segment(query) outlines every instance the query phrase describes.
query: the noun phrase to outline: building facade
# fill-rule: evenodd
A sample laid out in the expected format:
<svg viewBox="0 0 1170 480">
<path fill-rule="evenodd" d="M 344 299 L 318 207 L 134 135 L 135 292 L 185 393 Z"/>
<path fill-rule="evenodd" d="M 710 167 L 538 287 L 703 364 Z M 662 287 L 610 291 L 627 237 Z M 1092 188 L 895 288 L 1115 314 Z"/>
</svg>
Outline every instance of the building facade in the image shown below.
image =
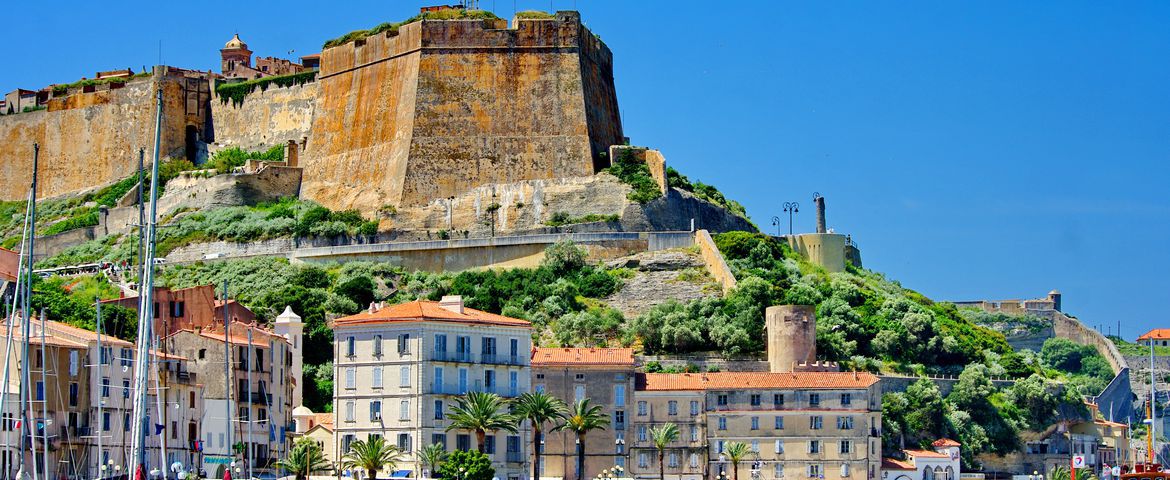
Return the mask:
<svg viewBox="0 0 1170 480">
<path fill-rule="evenodd" d="M 648 433 L 651 428 L 670 422 L 680 426 L 680 438 L 666 450 L 665 466 L 668 477 L 687 479 L 730 477 L 733 466 L 725 454 L 729 442 L 742 442 L 750 447 L 749 457 L 738 464 L 740 478 L 776 480 L 784 478 L 875 479 L 880 468 L 880 394 L 877 377 L 869 373 L 839 372 L 750 373 L 745 371 L 701 374 L 638 374 L 634 417 L 635 439 L 631 450 L 635 461 L 629 468 L 636 478 L 655 478 L 659 473 L 656 450 Z"/>
<path fill-rule="evenodd" d="M 599 405 L 608 416 L 611 424 L 605 430 L 590 432 L 586 437 L 584 478 L 591 478 L 602 472 L 617 467 L 623 470 L 628 468 L 628 433 L 631 427 L 631 409 L 633 405 L 635 362 L 632 348 L 534 348 L 531 359 L 533 390 L 546 392 L 570 404 L 582 398 L 589 398 L 592 404 Z M 576 436 L 569 432 L 550 432 L 545 435 L 540 478 L 554 480 L 576 478 Z"/>
<path fill-rule="evenodd" d="M 368 311 L 334 320 L 334 402 L 338 456 L 343 455 L 355 440 L 382 436 L 406 453 L 399 467 L 430 476 L 431 472 L 422 471 L 414 452 L 428 444 L 442 444 L 449 450 L 476 448 L 473 431 L 447 431 L 452 422 L 447 415 L 459 396 L 474 391 L 495 393 L 510 399 L 530 390 L 529 354 L 531 347 L 531 325 L 527 321 L 500 316 L 464 307 L 461 297 L 446 297 L 440 302 L 417 301 L 386 307 L 373 304 Z M 516 480 L 528 477 L 527 430 L 515 434 L 488 432 L 484 450 L 491 458 L 498 478 Z"/>
</svg>

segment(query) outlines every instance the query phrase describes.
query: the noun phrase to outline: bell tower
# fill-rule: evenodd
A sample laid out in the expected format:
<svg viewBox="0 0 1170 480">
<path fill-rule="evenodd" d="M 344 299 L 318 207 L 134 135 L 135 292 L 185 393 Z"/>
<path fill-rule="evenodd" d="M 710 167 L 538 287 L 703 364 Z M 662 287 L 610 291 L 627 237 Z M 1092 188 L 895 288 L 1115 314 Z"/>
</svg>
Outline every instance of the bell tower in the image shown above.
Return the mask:
<svg viewBox="0 0 1170 480">
<path fill-rule="evenodd" d="M 251 68 L 251 60 L 253 52 L 249 50 L 247 44 L 240 39 L 237 32 L 225 45 L 221 52 L 221 73 L 226 76 L 230 76 L 237 66 L 241 66 Z"/>
</svg>

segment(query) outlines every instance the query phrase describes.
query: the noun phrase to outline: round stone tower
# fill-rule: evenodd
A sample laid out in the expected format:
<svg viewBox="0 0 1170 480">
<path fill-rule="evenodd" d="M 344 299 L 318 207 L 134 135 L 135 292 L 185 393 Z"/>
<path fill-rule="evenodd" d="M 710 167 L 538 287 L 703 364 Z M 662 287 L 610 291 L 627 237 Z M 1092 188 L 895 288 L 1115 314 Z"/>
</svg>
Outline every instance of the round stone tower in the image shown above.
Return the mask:
<svg viewBox="0 0 1170 480">
<path fill-rule="evenodd" d="M 801 371 L 803 366 L 814 365 L 816 358 L 816 346 L 815 311 L 812 305 L 781 305 L 768 307 L 766 311 L 767 352 L 771 372 L 786 372 Z"/>
</svg>

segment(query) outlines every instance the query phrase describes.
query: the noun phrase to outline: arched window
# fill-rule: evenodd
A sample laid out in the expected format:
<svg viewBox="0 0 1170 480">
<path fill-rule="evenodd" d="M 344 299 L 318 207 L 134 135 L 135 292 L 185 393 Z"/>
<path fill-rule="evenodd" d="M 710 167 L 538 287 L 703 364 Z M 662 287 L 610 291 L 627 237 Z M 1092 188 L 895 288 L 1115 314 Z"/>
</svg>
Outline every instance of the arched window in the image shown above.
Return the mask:
<svg viewBox="0 0 1170 480">
<path fill-rule="evenodd" d="M 935 466 L 934 469 L 934 474 L 935 480 L 946 480 L 945 474 L 940 466 Z"/>
<path fill-rule="evenodd" d="M 955 480 L 954 472 L 953 467 L 950 466 L 946 467 L 945 472 L 946 480 Z"/>
<path fill-rule="evenodd" d="M 934 476 L 933 471 L 930 467 L 925 467 L 924 469 L 923 476 L 923 480 L 934 480 Z"/>
</svg>

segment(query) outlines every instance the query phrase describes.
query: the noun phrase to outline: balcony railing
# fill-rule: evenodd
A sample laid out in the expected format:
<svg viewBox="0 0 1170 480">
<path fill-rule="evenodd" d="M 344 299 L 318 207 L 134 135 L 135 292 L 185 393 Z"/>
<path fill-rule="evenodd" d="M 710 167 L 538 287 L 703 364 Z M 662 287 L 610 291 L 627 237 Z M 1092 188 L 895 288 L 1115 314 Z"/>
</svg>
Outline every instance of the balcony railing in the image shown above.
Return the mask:
<svg viewBox="0 0 1170 480">
<path fill-rule="evenodd" d="M 238 393 L 237 397 L 239 401 L 258 405 L 270 405 L 272 402 L 272 395 L 264 393 L 263 391 L 255 392 L 249 392 L 244 389 L 238 389 L 237 393 Z"/>
<path fill-rule="evenodd" d="M 430 391 L 431 394 L 452 395 L 462 395 L 471 392 L 494 393 L 504 397 L 514 397 L 518 395 L 518 392 L 514 392 L 509 388 L 498 385 L 488 386 L 484 386 L 481 381 L 477 381 L 463 386 L 456 384 L 446 384 L 432 383 Z"/>
<path fill-rule="evenodd" d="M 445 362 L 474 363 L 498 365 L 521 366 L 526 364 L 527 356 L 487 353 L 489 354 L 474 354 L 470 352 L 458 352 L 434 351 L 431 355 L 431 360 Z"/>
<path fill-rule="evenodd" d="M 510 463 L 523 463 L 524 459 L 524 455 L 520 452 L 507 452 L 506 461 Z"/>
</svg>

